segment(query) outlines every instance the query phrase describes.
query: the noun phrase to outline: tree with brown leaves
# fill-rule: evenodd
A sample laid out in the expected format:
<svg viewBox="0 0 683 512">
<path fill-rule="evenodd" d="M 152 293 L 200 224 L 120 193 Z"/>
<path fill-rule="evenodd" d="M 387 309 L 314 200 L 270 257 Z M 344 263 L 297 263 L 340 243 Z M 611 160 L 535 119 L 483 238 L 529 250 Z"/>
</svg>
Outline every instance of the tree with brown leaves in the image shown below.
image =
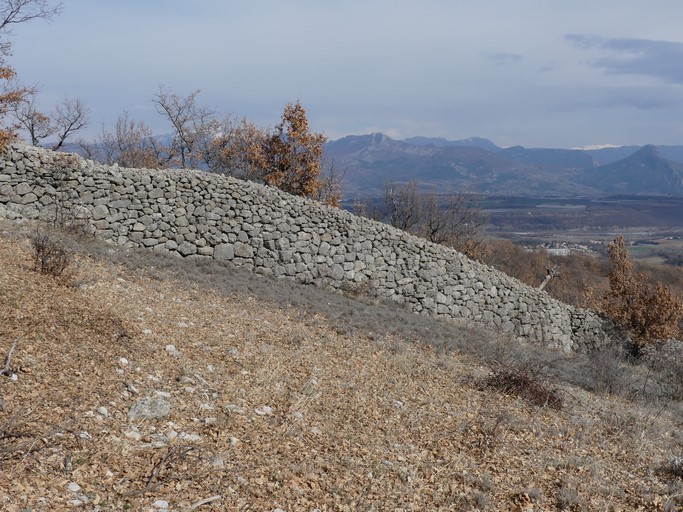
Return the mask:
<svg viewBox="0 0 683 512">
<path fill-rule="evenodd" d="M 305 111 L 300 102 L 293 104 L 287 104 L 280 123 L 275 127 L 275 131 L 261 142 L 251 146 L 251 155 L 253 170 L 266 184 L 277 187 L 291 194 L 307 197 L 316 197 L 322 187 L 321 174 L 322 168 L 323 146 L 327 139 L 324 135 L 311 132 Z"/>
<path fill-rule="evenodd" d="M 651 284 L 644 275 L 635 271 L 633 262 L 627 248 L 623 237 L 619 235 L 608 247 L 608 251 L 611 268 L 609 276 L 609 288 L 603 297 L 601 308 L 603 313 L 628 332 L 633 338 L 635 355 L 639 354 L 641 348 L 646 345 L 680 335 L 679 325 L 683 314 L 683 305 L 680 299 L 676 297 L 661 283 Z"/>
<path fill-rule="evenodd" d="M 210 171 L 245 179 L 252 177 L 252 159 L 250 155 L 254 148 L 258 147 L 265 142 L 267 134 L 253 123 L 246 118 L 238 120 L 228 114 L 217 128 L 217 134 L 203 147 L 202 156 L 203 163 L 208 167 Z"/>
</svg>

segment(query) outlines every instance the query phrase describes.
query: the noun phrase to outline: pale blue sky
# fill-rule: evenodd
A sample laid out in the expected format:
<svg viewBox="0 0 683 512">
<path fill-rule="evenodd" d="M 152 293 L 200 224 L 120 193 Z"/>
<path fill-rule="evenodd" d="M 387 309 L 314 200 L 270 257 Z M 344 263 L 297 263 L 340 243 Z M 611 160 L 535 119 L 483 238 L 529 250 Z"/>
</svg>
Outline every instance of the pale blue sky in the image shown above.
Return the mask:
<svg viewBox="0 0 683 512">
<path fill-rule="evenodd" d="M 90 136 L 113 124 L 122 111 L 149 124 L 158 133 L 170 131 L 150 102 L 160 83 L 183 95 L 200 88 L 199 103 L 267 125 L 277 123 L 285 103 L 300 99 L 309 114 L 312 129 L 331 137 L 380 131 L 397 138 L 420 135 L 458 139 L 473 136 L 489 137 L 499 145 L 570 147 L 598 144 L 683 144 L 683 1 L 573 0 L 562 2 L 534 0 L 342 0 L 185 0 L 64 0 L 64 13 L 49 24 L 39 21 L 14 28 L 14 54 L 9 60 L 25 82 L 41 84 L 40 104 L 47 110 L 66 95 L 83 100 L 91 110 Z"/>
</svg>

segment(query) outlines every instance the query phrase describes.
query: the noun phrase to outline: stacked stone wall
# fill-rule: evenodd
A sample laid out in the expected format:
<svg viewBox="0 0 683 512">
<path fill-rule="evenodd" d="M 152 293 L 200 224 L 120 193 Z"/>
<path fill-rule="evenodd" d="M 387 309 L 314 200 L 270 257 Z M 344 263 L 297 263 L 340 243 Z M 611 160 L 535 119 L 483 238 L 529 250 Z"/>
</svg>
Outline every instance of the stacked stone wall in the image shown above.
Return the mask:
<svg viewBox="0 0 683 512">
<path fill-rule="evenodd" d="M 213 258 L 248 268 L 258 273 L 339 289 L 361 288 L 404 305 L 419 314 L 469 320 L 547 347 L 585 352 L 609 343 L 612 330 L 607 322 L 594 312 L 571 307 L 496 270 L 473 261 L 450 248 L 434 244 L 391 227 L 266 186 L 200 171 L 124 169 L 15 143 L 0 158 L 0 215 L 10 219 L 53 219 L 63 214 L 82 219 L 97 236 L 124 247 L 140 247 L 188 258 Z"/>
</svg>

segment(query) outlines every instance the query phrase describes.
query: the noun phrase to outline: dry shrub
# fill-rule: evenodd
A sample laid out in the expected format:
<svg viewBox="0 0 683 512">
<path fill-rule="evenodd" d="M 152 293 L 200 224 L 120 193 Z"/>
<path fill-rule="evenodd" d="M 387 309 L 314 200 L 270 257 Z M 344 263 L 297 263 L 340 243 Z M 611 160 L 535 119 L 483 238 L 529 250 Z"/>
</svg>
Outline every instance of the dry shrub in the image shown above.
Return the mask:
<svg viewBox="0 0 683 512">
<path fill-rule="evenodd" d="M 514 395 L 534 405 L 542 407 L 549 407 L 559 410 L 563 408 L 564 402 L 561 392 L 554 386 L 550 384 L 544 374 L 546 366 L 532 361 L 514 364 L 510 363 L 497 363 L 491 367 L 491 373 L 485 380 L 486 387 L 500 391 L 505 394 Z"/>
<path fill-rule="evenodd" d="M 642 348 L 642 361 L 652 373 L 655 379 L 657 384 L 663 395 L 672 400 L 683 401 L 683 373 L 681 370 L 683 367 L 683 342 L 675 339 L 671 339 L 659 344 L 646 346 Z"/>
<path fill-rule="evenodd" d="M 43 274 L 55 277 L 60 277 L 72 261 L 70 253 L 57 241 L 49 233 L 38 231 L 30 238 L 34 255 L 34 269 Z"/>
</svg>

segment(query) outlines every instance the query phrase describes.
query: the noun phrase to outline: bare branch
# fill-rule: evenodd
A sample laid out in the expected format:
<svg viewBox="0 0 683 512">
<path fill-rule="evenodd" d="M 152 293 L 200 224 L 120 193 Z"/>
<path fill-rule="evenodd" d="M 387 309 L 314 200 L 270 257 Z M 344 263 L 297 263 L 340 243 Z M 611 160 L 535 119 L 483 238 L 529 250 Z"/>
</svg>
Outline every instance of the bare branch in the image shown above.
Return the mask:
<svg viewBox="0 0 683 512">
<path fill-rule="evenodd" d="M 174 133 L 173 149 L 177 155 L 181 168 L 188 168 L 199 160 L 198 149 L 200 135 L 207 132 L 207 127 L 215 114 L 215 110 L 198 106 L 196 100 L 200 90 L 195 90 L 185 97 L 180 96 L 170 91 L 167 87 L 160 85 L 158 93 L 153 97 L 153 102 L 158 113 L 166 117 L 173 127 Z"/>
<path fill-rule="evenodd" d="M 50 136 L 55 133 L 56 129 L 49 116 L 39 111 L 36 98 L 37 90 L 35 86 L 30 88 L 24 88 L 25 94 L 21 101 L 11 106 L 11 113 L 18 123 L 18 127 L 26 131 L 30 139 L 30 143 L 35 146 L 39 145 L 40 141 Z"/>
<path fill-rule="evenodd" d="M 551 265 L 549 264 L 545 266 L 546 276 L 544 280 L 538 288 L 539 290 L 543 290 L 548 283 L 553 279 L 560 275 L 559 268 L 560 270 L 560 265 Z"/>
<path fill-rule="evenodd" d="M 5 375 L 10 376 L 12 373 L 12 360 L 13 354 L 17 344 L 17 340 L 15 340 L 7 355 L 5 363 L 5 367 L 0 371 L 0 375 Z"/>
<path fill-rule="evenodd" d="M 418 224 L 421 213 L 421 202 L 417 192 L 417 186 L 415 182 L 410 182 L 404 185 L 389 184 L 386 188 L 385 198 L 385 206 L 388 212 L 391 225 L 402 230 L 408 231 Z"/>
<path fill-rule="evenodd" d="M 36 19 L 43 19 L 49 21 L 59 14 L 63 11 L 63 4 L 60 2 L 53 6 L 46 0 L 6 0 L 0 4 L 0 34 L 4 32 L 4 35 L 11 35 L 10 27 L 16 25 L 32 21 Z M 0 44 L 0 54 L 8 56 L 11 52 L 11 41 L 2 41 Z"/>
<path fill-rule="evenodd" d="M 85 105 L 80 99 L 72 100 L 66 97 L 63 102 L 55 107 L 53 115 L 53 123 L 58 140 L 52 147 L 53 152 L 60 149 L 69 137 L 86 126 L 88 122 L 89 109 Z"/>
<path fill-rule="evenodd" d="M 208 498 L 198 501 L 192 505 L 189 509 L 189 511 L 195 510 L 196 509 L 202 506 L 213 502 L 222 499 L 222 495 L 215 495 Z"/>
</svg>

